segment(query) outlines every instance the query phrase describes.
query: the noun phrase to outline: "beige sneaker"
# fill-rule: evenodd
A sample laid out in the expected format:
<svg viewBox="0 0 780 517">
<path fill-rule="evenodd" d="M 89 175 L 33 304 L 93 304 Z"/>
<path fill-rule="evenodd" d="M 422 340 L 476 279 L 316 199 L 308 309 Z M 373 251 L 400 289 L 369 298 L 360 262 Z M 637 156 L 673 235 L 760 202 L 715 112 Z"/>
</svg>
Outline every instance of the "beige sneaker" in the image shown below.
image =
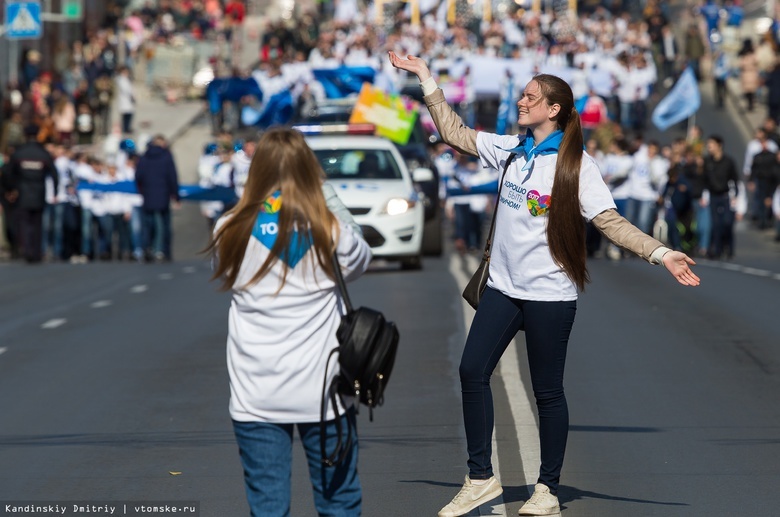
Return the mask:
<svg viewBox="0 0 780 517">
<path fill-rule="evenodd" d="M 534 492 L 530 499 L 520 508 L 518 515 L 523 516 L 539 516 L 552 515 L 560 513 L 560 508 L 558 498 L 550 492 L 549 488 L 543 484 L 539 483 L 535 485 Z"/>
<path fill-rule="evenodd" d="M 466 476 L 464 485 L 452 501 L 439 511 L 438 517 L 455 517 L 463 515 L 469 512 L 473 509 L 501 495 L 503 490 L 497 479 L 493 475 L 485 484 L 481 485 L 473 484 L 468 476 Z"/>
</svg>

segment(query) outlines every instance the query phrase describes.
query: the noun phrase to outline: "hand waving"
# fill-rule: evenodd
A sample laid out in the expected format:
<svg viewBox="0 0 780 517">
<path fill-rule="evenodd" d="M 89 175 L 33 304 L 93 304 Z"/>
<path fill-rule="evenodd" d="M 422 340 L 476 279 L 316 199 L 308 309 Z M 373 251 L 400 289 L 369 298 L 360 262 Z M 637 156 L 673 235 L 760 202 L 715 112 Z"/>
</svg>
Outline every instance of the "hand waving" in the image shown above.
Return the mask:
<svg viewBox="0 0 780 517">
<path fill-rule="evenodd" d="M 662 261 L 665 267 L 682 285 L 693 286 L 697 286 L 701 283 L 699 277 L 695 275 L 689 266 L 695 265 L 695 261 L 682 252 L 676 251 L 669 251 L 663 255 Z"/>
<path fill-rule="evenodd" d="M 389 58 L 392 65 L 397 68 L 416 74 L 418 78 L 421 82 L 431 77 L 431 73 L 429 70 L 427 65 L 423 59 L 409 55 L 406 60 L 401 58 L 394 52 L 389 50 Z"/>
</svg>

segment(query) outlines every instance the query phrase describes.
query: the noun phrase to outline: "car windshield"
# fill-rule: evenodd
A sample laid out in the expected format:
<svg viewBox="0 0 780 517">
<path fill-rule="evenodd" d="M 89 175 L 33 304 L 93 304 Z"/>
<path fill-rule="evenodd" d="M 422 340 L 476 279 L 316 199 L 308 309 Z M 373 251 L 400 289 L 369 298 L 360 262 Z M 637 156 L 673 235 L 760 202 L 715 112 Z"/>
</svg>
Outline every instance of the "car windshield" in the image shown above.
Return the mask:
<svg viewBox="0 0 780 517">
<path fill-rule="evenodd" d="M 350 179 L 395 180 L 403 178 L 394 157 L 390 151 L 384 150 L 360 150 L 340 149 L 332 150 L 328 149 L 314 151 L 328 179 Z"/>
</svg>

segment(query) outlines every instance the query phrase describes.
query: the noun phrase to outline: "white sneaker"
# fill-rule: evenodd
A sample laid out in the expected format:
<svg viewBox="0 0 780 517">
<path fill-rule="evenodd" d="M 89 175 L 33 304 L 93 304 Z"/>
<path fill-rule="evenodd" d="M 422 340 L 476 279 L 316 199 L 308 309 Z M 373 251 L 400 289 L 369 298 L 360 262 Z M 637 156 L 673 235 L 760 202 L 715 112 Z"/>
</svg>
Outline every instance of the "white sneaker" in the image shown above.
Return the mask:
<svg viewBox="0 0 780 517">
<path fill-rule="evenodd" d="M 518 515 L 523 516 L 539 516 L 552 515 L 560 513 L 560 508 L 558 498 L 550 492 L 549 487 L 538 482 L 535 486 L 534 492 L 530 499 L 520 508 Z"/>
<path fill-rule="evenodd" d="M 486 483 L 481 485 L 477 485 L 471 482 L 470 478 L 466 476 L 464 485 L 452 501 L 439 511 L 438 517 L 455 517 L 463 515 L 475 508 L 497 497 L 502 494 L 503 490 L 497 479 L 493 475 Z"/>
</svg>

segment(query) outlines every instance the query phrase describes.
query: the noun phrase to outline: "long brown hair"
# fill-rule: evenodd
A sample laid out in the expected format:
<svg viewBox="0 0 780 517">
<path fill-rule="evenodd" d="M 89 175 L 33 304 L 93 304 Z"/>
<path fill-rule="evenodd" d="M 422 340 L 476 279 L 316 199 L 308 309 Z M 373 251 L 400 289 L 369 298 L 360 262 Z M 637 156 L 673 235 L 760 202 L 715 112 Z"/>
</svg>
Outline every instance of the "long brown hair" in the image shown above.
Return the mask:
<svg viewBox="0 0 780 517">
<path fill-rule="evenodd" d="M 299 131 L 287 128 L 274 128 L 264 133 L 260 139 L 251 162 L 244 192 L 237 205 L 224 216 L 223 223 L 215 233 L 205 251 L 216 254 L 216 264 L 212 279 L 222 278 L 222 290 L 247 288 L 261 280 L 278 260 L 286 254 L 296 229 L 299 239 L 310 239 L 313 253 L 312 267 L 320 266 L 330 278 L 335 278 L 331 255 L 334 250 L 334 229 L 338 231 L 336 219 L 328 209 L 322 191 L 323 171 L 316 157 Z M 267 258 L 244 286 L 235 285 L 257 217 L 265 200 L 278 190 L 282 191 L 282 201 L 279 213 L 278 234 Z M 284 270 L 279 290 L 283 286 L 289 269 L 287 262 L 283 261 Z"/>
<path fill-rule="evenodd" d="M 586 264 L 586 253 L 585 234 L 579 199 L 579 182 L 583 151 L 583 136 L 579 115 L 574 105 L 573 93 L 569 85 L 559 77 L 541 73 L 533 78 L 539 85 L 548 105 L 559 104 L 560 109 L 555 119 L 558 129 L 563 131 L 563 138 L 558 152 L 547 227 L 547 239 L 553 260 L 560 265 L 581 292 L 584 286 L 590 280 Z"/>
</svg>

